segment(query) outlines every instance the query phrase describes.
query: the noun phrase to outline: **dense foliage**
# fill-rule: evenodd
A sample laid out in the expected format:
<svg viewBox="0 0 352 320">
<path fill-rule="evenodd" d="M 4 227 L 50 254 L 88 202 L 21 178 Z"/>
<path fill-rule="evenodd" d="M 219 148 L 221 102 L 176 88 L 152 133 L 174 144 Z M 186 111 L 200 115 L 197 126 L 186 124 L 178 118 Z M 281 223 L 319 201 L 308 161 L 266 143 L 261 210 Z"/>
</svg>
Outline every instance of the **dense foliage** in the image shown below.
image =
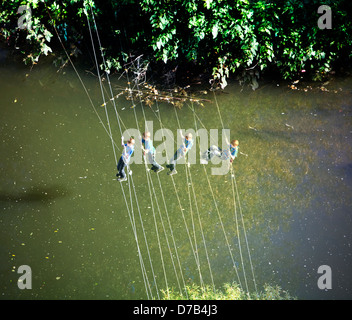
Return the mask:
<svg viewBox="0 0 352 320">
<path fill-rule="evenodd" d="M 284 78 L 289 78 L 302 71 L 321 72 L 325 73 L 330 71 L 332 64 L 337 58 L 346 59 L 351 56 L 352 33 L 351 24 L 348 14 L 352 12 L 352 6 L 350 1 L 295 0 L 287 1 L 255 1 L 245 0 L 235 1 L 225 0 L 185 1 L 181 0 L 169 1 L 144 0 L 142 5 L 144 10 L 149 14 L 152 27 L 152 33 L 151 44 L 156 53 L 157 57 L 164 60 L 177 59 L 196 60 L 204 65 L 208 63 L 212 64 L 214 76 L 221 77 L 229 72 L 242 71 L 248 69 L 264 70 L 268 68 L 277 70 Z M 320 30 L 316 24 L 319 18 L 318 9 L 322 4 L 330 5 L 332 11 L 333 25 L 331 30 Z"/>
<path fill-rule="evenodd" d="M 189 300 L 295 300 L 295 298 L 285 291 L 283 291 L 280 287 L 276 286 L 265 285 L 263 291 L 256 293 L 247 293 L 242 290 L 238 285 L 234 284 L 225 284 L 222 290 L 218 290 L 220 289 L 213 290 L 213 288 L 209 286 L 203 288 L 194 284 L 193 283 L 185 288 Z M 163 295 L 162 299 L 167 300 L 185 300 L 185 291 L 182 296 L 182 294 L 171 289 L 162 291 Z"/>
<path fill-rule="evenodd" d="M 352 22 L 348 15 L 352 12 L 352 2 L 348 0 L 184 0 L 70 0 L 63 1 L 49 0 L 8 0 L 1 2 L 0 18 L 1 40 L 22 53 L 26 62 L 36 63 L 41 55 L 47 55 L 60 49 L 53 26 L 55 26 L 66 47 L 73 50 L 85 51 L 90 44 L 85 7 L 92 6 L 105 50 L 109 67 L 118 69 L 129 54 L 136 55 L 144 54 L 144 58 L 166 70 L 189 64 L 212 77 L 214 81 L 222 86 L 226 86 L 226 79 L 232 74 L 237 74 L 252 80 L 265 72 L 273 72 L 286 80 L 303 73 L 317 79 L 330 72 L 333 68 L 348 65 L 352 54 Z M 322 14 L 318 13 L 318 8 L 322 5 L 330 6 L 332 14 L 332 29 L 319 29 L 317 23 Z M 18 8 L 25 4 L 31 8 L 31 29 L 18 29 Z"/>
</svg>

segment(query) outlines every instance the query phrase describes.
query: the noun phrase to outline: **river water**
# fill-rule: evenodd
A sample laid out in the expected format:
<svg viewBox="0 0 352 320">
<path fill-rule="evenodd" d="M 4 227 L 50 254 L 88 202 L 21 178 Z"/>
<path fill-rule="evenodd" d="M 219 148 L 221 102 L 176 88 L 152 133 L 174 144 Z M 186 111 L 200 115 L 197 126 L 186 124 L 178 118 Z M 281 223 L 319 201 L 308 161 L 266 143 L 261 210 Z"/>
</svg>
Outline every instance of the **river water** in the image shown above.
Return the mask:
<svg viewBox="0 0 352 320">
<path fill-rule="evenodd" d="M 178 290 L 186 283 L 204 284 L 221 288 L 224 283 L 240 282 L 244 289 L 262 291 L 264 284 L 278 285 L 300 299 L 352 299 L 351 217 L 352 165 L 352 78 L 336 78 L 325 84 L 297 83 L 297 90 L 290 88 L 288 83 L 262 82 L 256 91 L 232 83 L 216 96 L 224 126 L 240 144 L 240 153 L 233 166 L 235 174 L 213 175 L 211 169 L 221 164 L 199 164 L 199 145 L 194 146 L 197 161 L 188 168 L 183 164 L 177 164 L 178 174 L 171 177 L 164 172 L 146 174 L 144 164 L 131 164 L 132 176 L 122 186 L 116 180 L 116 162 L 110 138 L 98 80 L 90 73 L 78 69 L 97 113 L 93 108 L 77 76 L 70 66 L 60 72 L 51 64 L 43 64 L 30 68 L 3 60 L 0 69 L 1 138 L 0 161 L 0 213 L 1 231 L 0 254 L 0 293 L 2 299 L 135 299 L 158 298 L 158 292 L 168 286 Z M 172 105 L 164 103 L 142 108 L 138 103 L 133 111 L 132 103 L 121 96 L 116 101 L 117 111 L 125 128 L 138 128 L 144 131 L 144 116 L 153 123 L 153 133 L 163 126 L 177 138 L 178 122 Z M 204 103 L 203 107 L 187 104 L 177 112 L 182 129 L 218 129 L 220 146 L 222 125 L 212 92 L 200 97 L 213 101 Z M 118 160 L 121 152 L 119 126 L 112 103 L 106 105 Z M 21 265 L 29 265 L 32 271 L 32 289 L 19 290 L 17 281 L 20 276 L 17 271 Z M 321 290 L 318 286 L 320 265 L 330 266 L 332 274 L 331 290 Z M 126 79 L 112 75 L 111 79 L 116 95 L 118 86 L 127 86 Z"/>
</svg>

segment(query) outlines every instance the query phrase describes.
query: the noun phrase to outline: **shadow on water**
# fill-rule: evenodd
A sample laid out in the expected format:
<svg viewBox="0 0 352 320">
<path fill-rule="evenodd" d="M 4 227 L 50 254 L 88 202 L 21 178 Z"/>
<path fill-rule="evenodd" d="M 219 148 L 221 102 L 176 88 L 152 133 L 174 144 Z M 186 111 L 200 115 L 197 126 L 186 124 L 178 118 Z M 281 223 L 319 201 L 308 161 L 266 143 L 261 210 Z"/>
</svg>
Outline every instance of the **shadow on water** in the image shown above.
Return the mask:
<svg viewBox="0 0 352 320">
<path fill-rule="evenodd" d="M 8 50 L 7 50 L 4 48 L 0 47 L 0 64 L 4 64 L 6 61 L 8 54 Z"/>
<path fill-rule="evenodd" d="M 71 193 L 66 189 L 61 186 L 57 186 L 53 185 L 48 187 L 32 187 L 31 190 L 18 192 L 11 192 L 13 193 L 8 192 L 0 191 L 0 202 L 28 202 L 26 203 L 35 202 L 39 202 L 46 203 L 51 201 L 55 199 L 62 198 L 67 196 Z"/>
<path fill-rule="evenodd" d="M 344 175 L 346 179 L 346 180 L 351 181 L 352 181 L 352 163 L 347 164 L 341 166 L 341 167 L 344 171 Z"/>
</svg>

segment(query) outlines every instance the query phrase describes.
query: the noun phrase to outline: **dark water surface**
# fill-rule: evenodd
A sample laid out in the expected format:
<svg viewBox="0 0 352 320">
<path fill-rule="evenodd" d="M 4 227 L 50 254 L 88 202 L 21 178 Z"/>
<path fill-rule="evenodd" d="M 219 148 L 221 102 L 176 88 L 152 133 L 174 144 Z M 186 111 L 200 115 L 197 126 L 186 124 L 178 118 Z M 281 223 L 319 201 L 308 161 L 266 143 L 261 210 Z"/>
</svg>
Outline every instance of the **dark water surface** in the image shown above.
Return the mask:
<svg viewBox="0 0 352 320">
<path fill-rule="evenodd" d="M 157 289 L 165 289 L 166 283 L 178 290 L 181 281 L 212 285 L 212 276 L 217 289 L 227 282 L 240 280 L 244 289 L 255 290 L 251 268 L 251 263 L 259 292 L 265 283 L 276 284 L 301 299 L 352 299 L 352 293 L 351 201 L 352 181 L 352 78 L 334 79 L 321 90 L 322 84 L 298 84 L 299 90 L 291 90 L 286 84 L 264 83 L 255 91 L 232 84 L 225 89 L 226 93 L 217 96 L 225 128 L 231 129 L 231 138 L 239 139 L 241 152 L 234 165 L 238 194 L 234 211 L 233 181 L 230 173 L 224 176 L 211 175 L 211 163 L 204 168 L 199 162 L 197 145 L 197 163 L 190 166 L 191 177 L 186 176 L 186 167 L 182 163 L 177 166 L 178 174 L 174 176 L 175 185 L 165 171 L 151 175 L 157 201 L 150 201 L 155 198 L 152 187 L 148 186 L 144 165 L 131 164 L 134 189 L 123 184 L 127 202 L 131 205 L 131 191 L 137 239 L 133 231 L 120 184 L 115 178 L 116 166 L 110 138 L 102 126 L 73 70 L 69 67 L 61 74 L 52 66 L 37 66 L 32 69 L 3 63 L 0 69 L 1 140 L 0 159 L 0 214 L 1 230 L 0 253 L 0 293 L 2 299 L 143 299 L 148 297 L 142 271 L 144 269 L 150 288 L 149 295 L 158 299 Z M 154 132 L 161 128 L 156 115 L 160 114 L 163 126 L 176 135 L 178 126 L 173 107 L 167 104 L 144 108 L 146 118 L 153 122 Z M 213 101 L 202 108 L 195 104 L 198 128 L 222 129 L 213 94 L 204 97 Z M 107 124 L 98 80 L 83 70 L 79 70 L 94 105 L 106 128 Z M 136 128 L 135 116 L 130 102 L 121 97 L 115 102 L 125 128 Z M 31 290 L 19 290 L 17 268 L 22 265 L 31 266 L 33 278 Z M 326 264 L 332 269 L 332 290 L 318 289 L 318 267 Z M 183 129 L 196 128 L 191 106 L 187 105 L 177 112 Z M 120 133 L 114 109 L 109 103 L 108 110 L 114 141 L 120 145 Z M 144 120 L 141 105 L 135 108 L 139 128 L 144 131 Z M 112 77 L 113 85 L 126 86 L 126 82 Z M 142 255 L 142 265 L 137 251 L 136 238 Z M 196 269 L 198 260 L 201 272 Z M 250 261 L 246 243 L 250 249 Z M 121 150 L 116 149 L 118 158 Z"/>
</svg>

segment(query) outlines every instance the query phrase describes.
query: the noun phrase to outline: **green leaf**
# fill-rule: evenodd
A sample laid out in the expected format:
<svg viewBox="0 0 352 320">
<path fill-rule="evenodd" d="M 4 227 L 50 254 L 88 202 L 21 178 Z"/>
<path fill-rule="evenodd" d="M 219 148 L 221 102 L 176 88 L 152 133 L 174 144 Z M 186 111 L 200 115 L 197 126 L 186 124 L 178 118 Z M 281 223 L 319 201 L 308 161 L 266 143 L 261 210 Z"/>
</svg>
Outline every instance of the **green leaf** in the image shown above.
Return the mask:
<svg viewBox="0 0 352 320">
<path fill-rule="evenodd" d="M 213 40 L 214 39 L 217 37 L 218 33 L 218 26 L 216 25 L 214 25 L 212 29 Z"/>
<path fill-rule="evenodd" d="M 210 9 L 210 5 L 212 2 L 212 0 L 205 0 L 206 3 L 205 4 L 207 9 Z"/>
</svg>

